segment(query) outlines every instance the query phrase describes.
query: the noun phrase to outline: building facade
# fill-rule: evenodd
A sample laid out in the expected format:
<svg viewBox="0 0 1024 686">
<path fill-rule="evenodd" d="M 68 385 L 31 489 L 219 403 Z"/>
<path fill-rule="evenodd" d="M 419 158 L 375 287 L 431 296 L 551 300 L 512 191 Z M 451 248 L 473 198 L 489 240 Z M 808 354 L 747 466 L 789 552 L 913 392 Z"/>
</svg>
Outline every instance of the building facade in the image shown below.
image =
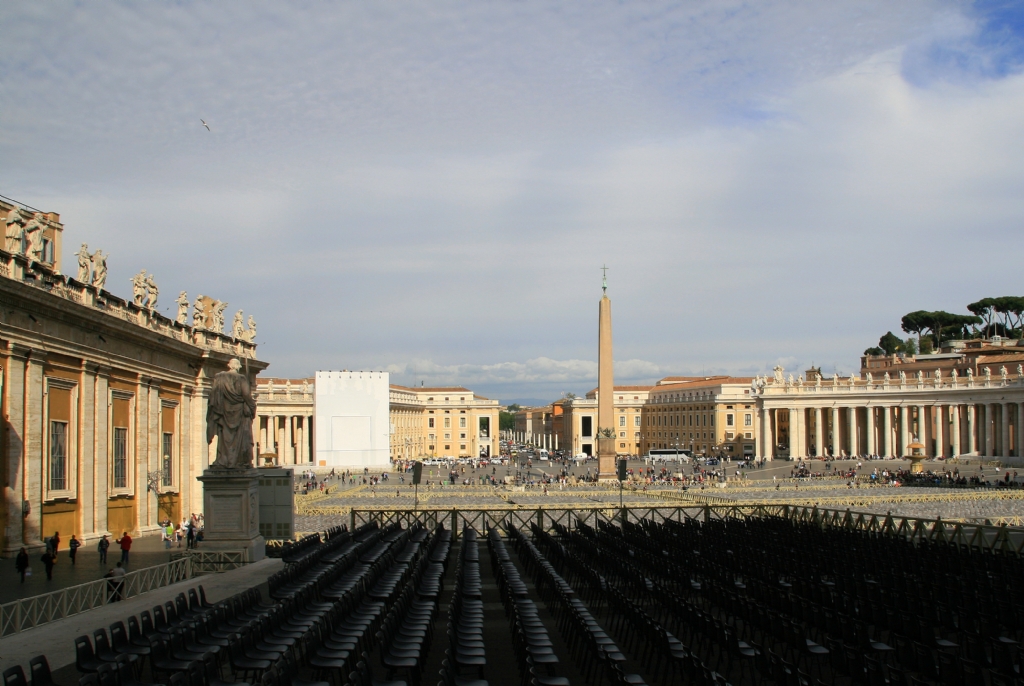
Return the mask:
<svg viewBox="0 0 1024 686">
<path fill-rule="evenodd" d="M 1011 372 L 1007 365 L 981 367 L 979 375 L 939 374 L 892 378 L 889 374 L 877 379 L 873 374 L 803 380 L 785 376 L 781 367 L 777 367 L 772 379 L 756 379 L 753 388 L 761 413 L 761 437 L 757 452 L 765 458 L 857 455 L 910 456 L 912 444 L 922 444 L 926 457 L 955 457 L 970 455 L 1000 458 L 1010 464 L 1021 464 L 1024 451 L 1024 367 L 1017 363 Z"/>
<path fill-rule="evenodd" d="M 498 417 L 500 409 L 498 401 L 482 397 L 463 387 L 407 387 L 389 384 L 390 456 L 392 461 L 446 456 L 457 457 L 489 456 L 498 454 Z M 314 427 L 316 420 L 314 408 L 315 378 L 297 379 L 256 379 L 259 391 L 257 411 L 259 415 L 254 423 L 254 436 L 259 436 L 261 453 L 272 456 L 278 465 L 302 465 L 315 466 L 316 443 Z"/>
<path fill-rule="evenodd" d="M 210 464 L 211 447 L 206 440 L 206 410 L 213 377 L 237 356 L 251 380 L 268 365 L 255 359 L 255 346 L 250 340 L 169 319 L 156 311 L 157 288 L 150 275 L 148 285 L 129 302 L 105 291 L 106 261 L 81 251 L 77 279 L 59 273 L 62 230 L 55 214 L 30 214 L 38 222 L 42 216 L 48 224 L 41 230 L 18 208 L 0 203 L 0 212 L 8 216 L 7 250 L 0 251 L 0 407 L 4 420 L 0 432 L 0 478 L 5 502 L 0 514 L 0 550 L 8 557 L 23 547 L 38 549 L 57 530 L 66 541 L 73 533 L 87 545 L 104 534 L 155 532 L 159 521 L 202 510 L 202 485 L 196 479 Z"/>
<path fill-rule="evenodd" d="M 593 389 L 583 398 L 568 398 L 561 401 L 561 443 L 574 454 L 596 455 L 596 441 L 599 429 L 609 428 L 598 426 L 598 389 Z M 641 455 L 642 411 L 654 386 L 646 385 L 623 385 L 614 387 L 613 408 L 613 429 L 616 439 L 616 451 L 622 455 Z"/>
<path fill-rule="evenodd" d="M 696 455 L 712 455 L 736 458 L 754 457 L 757 451 L 758 427 L 758 410 L 756 398 L 751 396 L 751 377 L 714 376 L 710 377 L 665 377 L 650 392 L 648 401 L 643 407 L 640 434 L 640 450 L 643 455 L 653 449 L 685 449 Z"/>
</svg>

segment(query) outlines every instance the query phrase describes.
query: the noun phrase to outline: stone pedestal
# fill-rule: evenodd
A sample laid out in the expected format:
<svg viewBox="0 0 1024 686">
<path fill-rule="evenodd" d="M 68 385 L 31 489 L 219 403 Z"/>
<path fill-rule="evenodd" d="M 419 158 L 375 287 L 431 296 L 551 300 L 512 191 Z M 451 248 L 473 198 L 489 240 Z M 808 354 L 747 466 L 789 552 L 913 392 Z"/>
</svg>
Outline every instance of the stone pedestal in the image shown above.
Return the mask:
<svg viewBox="0 0 1024 686">
<path fill-rule="evenodd" d="M 615 445 L 616 438 L 598 437 L 597 442 L 598 472 L 598 477 L 599 481 L 617 481 L 617 451 Z"/>
<path fill-rule="evenodd" d="M 260 561 L 265 555 L 265 541 L 259 532 L 259 473 L 256 469 L 220 470 L 208 469 L 197 479 L 203 483 L 204 497 L 204 539 L 200 546 L 201 550 L 221 550 L 228 551 L 247 550 L 249 562 Z"/>
</svg>

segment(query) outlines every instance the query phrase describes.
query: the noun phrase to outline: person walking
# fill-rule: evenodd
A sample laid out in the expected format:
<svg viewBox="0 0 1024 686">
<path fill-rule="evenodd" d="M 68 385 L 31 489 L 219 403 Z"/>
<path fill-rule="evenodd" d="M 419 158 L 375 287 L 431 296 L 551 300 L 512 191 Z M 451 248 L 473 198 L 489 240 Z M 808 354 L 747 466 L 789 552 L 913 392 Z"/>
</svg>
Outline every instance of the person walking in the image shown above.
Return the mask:
<svg viewBox="0 0 1024 686">
<path fill-rule="evenodd" d="M 41 559 L 45 567 L 47 580 L 52 580 L 52 572 L 55 562 L 55 554 L 50 551 L 52 550 L 46 549 L 40 559 Z"/>
<path fill-rule="evenodd" d="M 15 566 L 16 564 L 16 569 L 20 575 L 21 579 L 21 583 L 24 583 L 26 572 L 29 567 L 29 560 L 26 548 L 22 547 L 16 557 Z"/>
<path fill-rule="evenodd" d="M 103 577 L 108 579 L 109 602 L 116 602 L 122 600 L 123 587 L 126 571 L 123 567 L 121 562 L 117 562 L 115 568 L 111 569 Z"/>
<path fill-rule="evenodd" d="M 69 542 L 69 555 L 72 565 L 74 566 L 76 562 L 77 549 L 81 546 L 81 542 L 80 542 L 73 533 Z"/>
<path fill-rule="evenodd" d="M 98 544 L 98 548 L 99 558 L 100 564 L 105 564 L 107 557 L 107 552 L 109 548 L 110 542 L 107 537 L 107 535 L 103 535 Z"/>
<path fill-rule="evenodd" d="M 58 551 L 60 540 L 59 532 L 56 530 L 51 540 L 52 542 L 52 547 L 53 559 L 55 565 L 57 563 L 57 559 Z"/>
<path fill-rule="evenodd" d="M 122 538 L 116 541 L 119 545 L 121 549 L 121 562 L 123 565 L 127 565 L 129 561 L 129 555 L 132 543 L 132 539 L 126 530 L 123 534 Z"/>
</svg>

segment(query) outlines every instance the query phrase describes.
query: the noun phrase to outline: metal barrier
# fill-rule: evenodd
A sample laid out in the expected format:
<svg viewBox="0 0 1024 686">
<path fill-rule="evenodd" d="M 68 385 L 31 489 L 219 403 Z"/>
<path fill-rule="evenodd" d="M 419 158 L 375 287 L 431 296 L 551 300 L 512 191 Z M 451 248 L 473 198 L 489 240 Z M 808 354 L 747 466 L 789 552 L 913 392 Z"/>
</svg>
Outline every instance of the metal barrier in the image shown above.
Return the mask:
<svg viewBox="0 0 1024 686">
<path fill-rule="evenodd" d="M 211 551 L 199 549 L 190 549 L 180 555 L 191 560 L 193 575 L 226 571 L 238 568 L 246 565 L 250 562 L 247 549 L 232 551 Z"/>
<path fill-rule="evenodd" d="M 134 597 L 153 590 L 187 580 L 195 574 L 191 557 L 183 557 L 171 562 L 128 573 L 120 580 L 106 578 L 45 594 L 22 599 L 0 605 L 0 636 L 7 636 L 99 607 L 118 600 Z"/>
<path fill-rule="evenodd" d="M 1020 554 L 1024 553 L 1024 528 L 962 522 L 949 522 L 939 519 L 851 511 L 781 503 L 724 505 L 723 504 L 696 504 L 689 506 L 616 507 L 583 505 L 568 507 L 507 507 L 427 509 L 352 509 L 350 513 L 350 530 L 368 522 L 376 522 L 383 526 L 398 522 L 404 527 L 417 523 L 431 529 L 441 523 L 458 537 L 466 525 L 483 535 L 489 527 L 501 531 L 506 523 L 518 529 L 528 529 L 534 523 L 546 530 L 552 530 L 554 522 L 572 528 L 577 520 L 593 527 L 599 522 L 652 520 L 656 522 L 698 519 L 704 521 L 757 517 L 779 517 L 797 522 L 811 523 L 826 528 L 835 528 L 903 537 L 915 542 L 925 540 Z"/>
</svg>

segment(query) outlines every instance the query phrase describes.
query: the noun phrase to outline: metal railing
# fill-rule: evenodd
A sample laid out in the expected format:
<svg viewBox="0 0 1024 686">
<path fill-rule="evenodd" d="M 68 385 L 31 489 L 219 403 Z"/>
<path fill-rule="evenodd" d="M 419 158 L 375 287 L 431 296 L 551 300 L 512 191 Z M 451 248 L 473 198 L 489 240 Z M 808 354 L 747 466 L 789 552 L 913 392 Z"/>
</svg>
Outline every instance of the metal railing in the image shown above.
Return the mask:
<svg viewBox="0 0 1024 686">
<path fill-rule="evenodd" d="M 350 529 L 375 521 L 382 526 L 398 522 L 404 527 L 417 523 L 431 529 L 441 523 L 458 538 L 466 525 L 483 535 L 489 527 L 503 531 L 506 523 L 518 529 L 529 529 L 534 523 L 546 530 L 552 530 L 555 523 L 572 528 L 578 520 L 594 528 L 600 522 L 610 523 L 648 519 L 658 522 L 696 520 L 706 521 L 756 517 L 779 517 L 796 522 L 810 523 L 826 528 L 835 528 L 903 537 L 913 542 L 925 541 L 944 542 L 1024 555 L 1024 528 L 980 523 L 945 521 L 941 519 L 893 515 L 786 504 L 695 504 L 687 506 L 618 507 L 607 505 L 560 507 L 504 507 L 428 509 L 352 509 L 350 513 Z"/>
<path fill-rule="evenodd" d="M 189 556 L 174 561 L 128 573 L 120 580 L 106 578 L 41 595 L 21 599 L 0 605 L 0 637 L 14 634 L 121 600 L 137 596 L 153 590 L 187 580 L 194 575 L 193 561 Z"/>
<path fill-rule="evenodd" d="M 246 565 L 250 562 L 247 549 L 232 551 L 212 551 L 197 549 L 191 549 L 181 554 L 184 559 L 186 557 L 191 560 L 193 575 L 232 570 Z"/>
</svg>

